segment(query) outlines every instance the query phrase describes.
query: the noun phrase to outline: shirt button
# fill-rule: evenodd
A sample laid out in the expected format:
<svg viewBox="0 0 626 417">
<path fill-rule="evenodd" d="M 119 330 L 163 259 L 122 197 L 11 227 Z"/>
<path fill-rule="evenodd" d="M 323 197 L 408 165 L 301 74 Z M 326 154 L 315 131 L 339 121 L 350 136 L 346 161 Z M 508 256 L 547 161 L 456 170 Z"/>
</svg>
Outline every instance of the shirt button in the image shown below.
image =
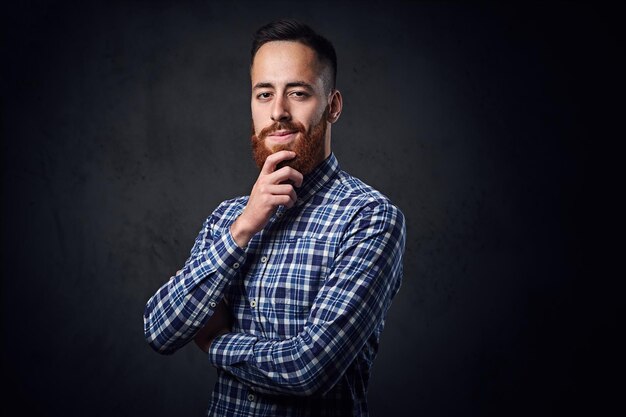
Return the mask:
<svg viewBox="0 0 626 417">
<path fill-rule="evenodd" d="M 262 264 L 263 263 L 266 263 L 268 259 L 268 258 L 267 256 L 263 256 L 261 259 Z"/>
<path fill-rule="evenodd" d="M 280 212 L 279 212 L 275 215 L 279 218 L 282 217 L 283 214 Z"/>
<path fill-rule="evenodd" d="M 254 394 L 248 394 L 247 399 L 252 402 L 255 401 L 256 398 Z"/>
<path fill-rule="evenodd" d="M 256 300 L 251 300 L 250 302 L 250 306 L 253 308 L 255 308 L 257 304 Z"/>
<path fill-rule="evenodd" d="M 236 262 L 236 263 L 233 264 L 233 268 L 236 269 L 238 269 L 240 266 L 240 264 Z"/>
<path fill-rule="evenodd" d="M 216 303 L 212 301 L 212 302 L 209 303 L 209 305 L 211 308 L 215 308 L 216 307 Z"/>
</svg>

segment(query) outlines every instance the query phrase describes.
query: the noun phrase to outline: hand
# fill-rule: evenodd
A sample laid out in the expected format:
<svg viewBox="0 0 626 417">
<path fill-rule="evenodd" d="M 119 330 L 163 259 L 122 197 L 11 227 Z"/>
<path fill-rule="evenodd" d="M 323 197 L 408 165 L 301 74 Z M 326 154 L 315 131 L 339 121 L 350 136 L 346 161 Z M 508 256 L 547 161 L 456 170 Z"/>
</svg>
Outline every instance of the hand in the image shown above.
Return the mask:
<svg viewBox="0 0 626 417">
<path fill-rule="evenodd" d="M 277 165 L 281 162 L 294 158 L 296 154 L 291 151 L 280 151 L 268 156 L 254 185 L 247 204 L 243 212 L 231 226 L 231 233 L 238 246 L 245 247 L 253 236 L 263 228 L 280 205 L 290 208 L 296 203 L 297 197 L 294 187 L 300 187 L 303 180 L 302 174 L 296 170 L 287 166 L 276 170 Z"/>
<path fill-rule="evenodd" d="M 198 347 L 206 353 L 208 353 L 211 344 L 215 339 L 223 334 L 228 333 L 231 331 L 233 319 L 229 309 L 224 300 L 222 300 L 216 307 L 213 314 L 204 326 L 195 336 L 194 340 Z"/>
</svg>

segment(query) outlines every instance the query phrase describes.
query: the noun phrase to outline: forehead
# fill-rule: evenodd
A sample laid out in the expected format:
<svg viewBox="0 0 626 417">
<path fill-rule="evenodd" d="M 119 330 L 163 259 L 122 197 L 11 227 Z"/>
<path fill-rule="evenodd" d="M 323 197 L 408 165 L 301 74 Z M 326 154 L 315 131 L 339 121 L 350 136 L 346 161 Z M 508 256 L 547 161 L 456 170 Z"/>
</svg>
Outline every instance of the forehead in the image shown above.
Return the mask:
<svg viewBox="0 0 626 417">
<path fill-rule="evenodd" d="M 314 84 L 321 82 L 321 66 L 318 61 L 315 51 L 309 47 L 301 43 L 293 41 L 272 41 L 261 46 L 258 50 L 254 58 L 251 69 L 251 80 L 253 85 L 260 82 L 265 82 L 275 84 L 279 84 L 297 81 L 304 81 Z"/>
</svg>

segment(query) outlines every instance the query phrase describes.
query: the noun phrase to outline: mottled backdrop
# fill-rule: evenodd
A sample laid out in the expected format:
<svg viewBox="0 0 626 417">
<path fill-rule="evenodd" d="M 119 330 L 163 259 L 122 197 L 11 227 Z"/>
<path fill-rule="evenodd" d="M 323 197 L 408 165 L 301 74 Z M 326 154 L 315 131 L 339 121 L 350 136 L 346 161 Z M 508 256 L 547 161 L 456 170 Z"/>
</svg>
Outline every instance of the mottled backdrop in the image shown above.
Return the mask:
<svg viewBox="0 0 626 417">
<path fill-rule="evenodd" d="M 514 5 L 384 1 L 372 2 L 29 1 L 2 7 L 2 331 L 3 412 L 43 416 L 202 416 L 216 372 L 193 344 L 166 358 L 153 353 L 143 339 L 142 316 L 145 302 L 184 262 L 204 219 L 220 201 L 248 192 L 256 177 L 249 146 L 249 47 L 253 30 L 276 17 L 299 17 L 335 42 L 339 58 L 338 86 L 344 95 L 344 113 L 333 129 L 333 148 L 343 168 L 384 192 L 402 209 L 409 221 L 404 283 L 391 309 L 372 377 L 369 396 L 373 416 L 557 415 L 580 410 L 596 414 L 613 403 L 624 386 L 607 382 L 615 372 L 618 294 L 610 285 L 616 274 L 609 263 L 623 251 L 612 245 L 615 194 L 624 192 L 609 182 L 616 174 L 615 133 L 606 127 L 617 113 L 618 58 L 624 47 L 618 44 L 617 13 L 602 6 L 530 3 Z"/>
</svg>

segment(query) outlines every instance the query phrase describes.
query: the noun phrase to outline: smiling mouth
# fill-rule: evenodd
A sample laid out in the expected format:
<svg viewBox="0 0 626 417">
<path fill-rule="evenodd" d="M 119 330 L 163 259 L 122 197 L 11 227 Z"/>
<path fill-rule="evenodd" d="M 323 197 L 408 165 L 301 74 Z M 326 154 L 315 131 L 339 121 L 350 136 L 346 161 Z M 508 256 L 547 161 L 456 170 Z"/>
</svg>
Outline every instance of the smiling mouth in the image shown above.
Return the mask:
<svg viewBox="0 0 626 417">
<path fill-rule="evenodd" d="M 272 133 L 268 136 L 275 136 L 279 137 L 286 136 L 296 133 L 296 131 L 277 131 Z"/>
<path fill-rule="evenodd" d="M 279 131 L 271 133 L 266 137 L 270 139 L 274 142 L 288 142 L 295 138 L 295 137 L 298 132 L 299 131 Z"/>
</svg>

